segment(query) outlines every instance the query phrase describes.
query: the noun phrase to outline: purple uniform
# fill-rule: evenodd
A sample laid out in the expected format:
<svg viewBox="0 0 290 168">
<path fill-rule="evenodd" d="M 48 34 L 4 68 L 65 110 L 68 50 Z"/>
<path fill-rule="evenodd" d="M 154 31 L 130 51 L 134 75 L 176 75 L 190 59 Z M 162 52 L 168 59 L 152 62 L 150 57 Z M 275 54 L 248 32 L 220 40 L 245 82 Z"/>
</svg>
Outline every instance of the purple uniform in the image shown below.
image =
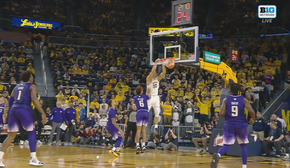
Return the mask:
<svg viewBox="0 0 290 168">
<path fill-rule="evenodd" d="M 134 96 L 134 101 L 136 105 L 137 108 L 136 123 L 137 126 L 146 126 L 146 128 L 149 120 L 148 103 L 149 97 L 147 95 L 141 94 L 143 95 L 138 95 Z"/>
<path fill-rule="evenodd" d="M 236 137 L 239 144 L 244 144 L 248 143 L 247 132 L 247 122 L 245 113 L 244 109 L 245 109 L 244 101 L 244 97 L 239 95 L 231 95 L 227 97 L 226 103 L 226 107 L 225 122 L 223 140 L 225 145 L 233 145 Z"/>
<path fill-rule="evenodd" d="M 120 137 L 122 136 L 118 133 L 119 131 L 112 123 L 112 118 L 115 118 L 116 120 L 116 112 L 113 108 L 109 108 L 108 111 L 108 121 L 106 127 L 107 131 L 112 135 L 112 139 L 115 140 L 119 137 Z"/>
<path fill-rule="evenodd" d="M 1 103 L 3 104 L 0 104 L 0 128 L 2 128 L 4 123 L 3 122 L 3 117 L 5 105 L 5 103 Z"/>
<path fill-rule="evenodd" d="M 22 127 L 27 131 L 33 131 L 34 129 L 34 122 L 32 114 L 31 105 L 31 95 L 30 97 L 31 92 L 30 88 L 32 84 L 33 83 L 27 82 L 23 82 L 21 83 L 16 85 L 14 89 L 14 101 L 12 106 L 10 110 L 9 109 L 8 120 L 8 132 L 18 132 L 21 127 Z"/>
</svg>

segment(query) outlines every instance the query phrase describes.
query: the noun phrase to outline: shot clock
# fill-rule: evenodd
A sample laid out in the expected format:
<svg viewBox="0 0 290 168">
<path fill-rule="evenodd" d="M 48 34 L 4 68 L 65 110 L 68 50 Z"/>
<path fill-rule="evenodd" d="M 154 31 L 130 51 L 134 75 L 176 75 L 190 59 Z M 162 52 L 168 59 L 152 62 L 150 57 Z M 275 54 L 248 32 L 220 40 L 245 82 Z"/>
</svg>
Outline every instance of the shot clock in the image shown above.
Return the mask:
<svg viewBox="0 0 290 168">
<path fill-rule="evenodd" d="M 171 26 L 179 26 L 188 24 L 192 24 L 193 16 L 193 0 L 178 0 L 176 1 L 172 1 L 172 15 L 171 13 L 172 22 Z"/>
<path fill-rule="evenodd" d="M 229 56 L 230 62 L 237 63 L 241 62 L 239 60 L 239 49 L 235 48 L 231 48 L 230 46 L 229 51 Z"/>
</svg>

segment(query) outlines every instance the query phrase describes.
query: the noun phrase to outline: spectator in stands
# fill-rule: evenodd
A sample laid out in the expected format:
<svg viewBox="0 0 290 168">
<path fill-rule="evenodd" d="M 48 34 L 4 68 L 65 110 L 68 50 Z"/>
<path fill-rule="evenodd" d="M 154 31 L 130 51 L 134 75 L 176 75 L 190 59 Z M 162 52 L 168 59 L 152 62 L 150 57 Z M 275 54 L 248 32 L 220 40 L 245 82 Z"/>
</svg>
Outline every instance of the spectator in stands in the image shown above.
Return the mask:
<svg viewBox="0 0 290 168">
<path fill-rule="evenodd" d="M 270 121 L 275 123 L 277 126 L 279 128 L 283 130 L 282 125 L 282 124 L 278 119 L 278 115 L 274 113 L 274 114 L 271 115 Z"/>
<path fill-rule="evenodd" d="M 48 142 L 48 145 L 52 145 L 52 142 L 55 131 L 56 133 L 56 145 L 59 146 L 61 145 L 60 137 L 61 133 L 61 131 L 60 127 L 63 121 L 63 115 L 64 109 L 61 108 L 61 104 L 62 103 L 58 102 L 56 103 L 56 107 L 52 109 L 50 114 L 48 118 L 48 120 L 52 120 L 52 127 L 50 135 Z"/>
<path fill-rule="evenodd" d="M 287 129 L 287 127 L 284 119 L 280 118 L 277 114 L 275 114 L 277 118 L 278 122 L 279 120 L 282 126 L 282 130 Z"/>
<path fill-rule="evenodd" d="M 72 145 L 71 141 L 71 137 L 73 132 L 73 126 L 75 125 L 76 115 L 76 111 L 73 107 L 73 103 L 71 100 L 68 104 L 68 108 L 66 108 L 63 114 L 63 118 L 64 124 L 68 125 L 67 126 L 67 130 L 66 128 L 65 133 L 64 146 L 69 146 L 67 145 L 71 146 Z"/>
<path fill-rule="evenodd" d="M 202 123 L 204 123 L 208 121 L 209 119 L 209 110 L 210 104 L 211 102 L 207 100 L 205 99 L 207 98 L 203 98 L 203 100 L 201 101 L 198 95 L 199 95 L 199 91 L 197 89 L 196 92 L 196 99 L 199 105 L 198 104 L 200 111 L 199 122 Z"/>
<path fill-rule="evenodd" d="M 180 120 L 180 116 L 181 114 L 180 113 L 182 112 L 178 111 L 178 107 L 176 105 L 173 110 L 172 117 L 172 126 L 175 126 L 176 127 L 180 125 L 180 121 L 178 120 Z"/>
<path fill-rule="evenodd" d="M 93 114 L 94 113 L 90 112 L 88 118 L 86 118 L 85 123 L 85 129 L 88 128 L 94 128 L 95 122 L 96 124 L 94 117 L 93 119 Z"/>
<path fill-rule="evenodd" d="M 194 137 L 192 140 L 194 144 L 197 149 L 197 153 L 198 152 L 202 154 L 206 153 L 209 140 L 212 133 L 212 125 L 209 123 L 204 123 L 201 127 L 200 133 L 199 137 Z M 199 144 L 197 143 L 202 142 L 203 148 L 204 149 L 200 149 Z"/>
<path fill-rule="evenodd" d="M 269 101 L 269 92 L 267 87 L 266 86 L 264 81 L 262 81 L 260 90 L 259 95 L 259 97 L 261 102 L 260 106 L 264 108 L 266 107 L 266 101 Z"/>
<path fill-rule="evenodd" d="M 253 129 L 254 133 L 258 136 L 256 137 L 259 138 L 262 142 L 264 139 L 264 132 L 266 128 L 267 125 L 265 120 L 261 117 L 261 113 L 259 112 L 257 112 L 257 118 L 255 119 L 255 123 L 253 125 Z"/>
<path fill-rule="evenodd" d="M 99 109 L 100 107 L 100 105 L 97 98 L 95 96 L 93 100 L 90 104 L 90 108 L 92 108 L 94 104 L 95 108 Z"/>
<path fill-rule="evenodd" d="M 108 119 L 107 115 L 102 115 L 102 117 L 99 121 L 99 125 L 104 128 L 106 127 Z"/>
<path fill-rule="evenodd" d="M 161 104 L 161 108 L 163 109 L 163 120 L 164 124 L 166 123 L 168 123 L 166 124 L 171 123 L 172 111 L 172 106 L 169 100 L 168 100 L 164 103 L 166 104 Z"/>
<path fill-rule="evenodd" d="M 178 138 L 174 132 L 172 128 L 169 128 L 167 132 L 164 137 L 164 140 L 157 149 L 163 150 L 167 150 L 174 151 L 178 150 L 178 146 L 177 148 L 178 142 Z"/>
<path fill-rule="evenodd" d="M 284 136 L 282 132 L 282 129 L 276 126 L 275 122 L 271 121 L 273 122 L 270 122 L 270 127 L 271 127 L 269 135 L 265 139 L 262 144 L 263 146 L 263 156 L 270 156 L 271 150 L 272 152 L 272 147 L 274 147 L 276 151 L 276 154 L 273 156 L 280 158 L 281 152 L 281 147 L 283 143 L 283 140 Z"/>
<path fill-rule="evenodd" d="M 26 67 L 26 71 L 31 71 L 33 75 L 35 75 L 35 71 L 33 67 L 32 68 L 32 63 L 29 63 L 27 69 Z"/>
<path fill-rule="evenodd" d="M 273 96 L 271 92 L 273 90 L 272 87 L 272 76 L 268 70 L 266 73 L 266 76 L 264 78 L 265 83 L 269 93 L 269 96 L 272 97 Z"/>
</svg>

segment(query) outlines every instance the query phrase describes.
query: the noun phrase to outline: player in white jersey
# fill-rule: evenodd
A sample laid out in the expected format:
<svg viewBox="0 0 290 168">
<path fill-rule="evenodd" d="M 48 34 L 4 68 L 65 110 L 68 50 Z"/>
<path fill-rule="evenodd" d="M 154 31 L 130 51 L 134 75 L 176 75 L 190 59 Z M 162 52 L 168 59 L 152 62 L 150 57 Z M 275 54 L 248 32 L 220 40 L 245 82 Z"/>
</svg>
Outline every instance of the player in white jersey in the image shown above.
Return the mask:
<svg viewBox="0 0 290 168">
<path fill-rule="evenodd" d="M 150 98 L 148 102 L 148 107 L 149 111 L 152 107 L 153 108 L 155 113 L 154 122 L 154 126 L 155 130 L 157 129 L 159 120 L 160 106 L 160 99 L 158 95 L 159 84 L 160 80 L 162 80 L 166 73 L 166 68 L 164 64 L 162 66 L 162 73 L 158 76 L 156 76 L 156 72 L 157 64 L 160 59 L 157 59 L 150 73 L 147 77 L 146 81 L 147 87 L 147 91 Z"/>
</svg>

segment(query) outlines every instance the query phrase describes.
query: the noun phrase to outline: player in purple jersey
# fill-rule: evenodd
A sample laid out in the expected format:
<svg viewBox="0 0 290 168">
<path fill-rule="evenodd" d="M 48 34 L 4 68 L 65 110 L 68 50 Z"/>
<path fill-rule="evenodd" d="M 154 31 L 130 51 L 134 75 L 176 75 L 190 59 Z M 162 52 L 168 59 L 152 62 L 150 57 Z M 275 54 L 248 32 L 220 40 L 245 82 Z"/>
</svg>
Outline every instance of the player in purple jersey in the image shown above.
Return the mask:
<svg viewBox="0 0 290 168">
<path fill-rule="evenodd" d="M 5 99 L 3 95 L 0 95 L 0 131 L 1 133 L 1 129 L 2 129 L 5 122 L 5 117 L 7 112 L 7 108 L 5 102 L 4 104 L 4 99 Z"/>
<path fill-rule="evenodd" d="M 248 100 L 238 94 L 240 90 L 240 86 L 234 82 L 230 86 L 231 95 L 224 99 L 221 106 L 220 111 L 220 116 L 225 118 L 225 124 L 223 132 L 223 140 L 224 144 L 222 148 L 219 149 L 218 153 L 213 154 L 213 158 L 211 164 L 211 168 L 216 168 L 219 161 L 219 158 L 227 152 L 230 146 L 234 144 L 236 138 L 241 148 L 242 164 L 242 168 L 247 168 L 247 148 L 246 144 L 248 143 L 247 132 L 247 119 L 244 110 L 245 106 L 246 107 L 251 117 L 252 117 L 248 123 L 253 124 L 255 120 L 255 113 L 250 104 Z"/>
<path fill-rule="evenodd" d="M 111 100 L 109 100 L 108 103 L 109 107 L 108 112 L 108 121 L 106 127 L 107 131 L 112 135 L 112 139 L 116 141 L 112 150 L 109 150 L 109 154 L 111 154 L 117 157 L 120 155 L 119 147 L 120 147 L 122 141 L 123 133 L 123 132 L 119 126 L 117 125 L 116 120 L 116 113 L 115 108 L 116 104 L 115 101 Z"/>
<path fill-rule="evenodd" d="M 36 85 L 32 84 L 33 80 L 33 76 L 30 71 L 26 71 L 21 74 L 21 78 L 22 82 L 15 87 L 11 94 L 11 96 L 8 100 L 9 104 L 9 112 L 7 121 L 8 123 L 8 135 L 2 145 L 0 152 L 0 167 L 6 167 L 2 162 L 4 153 L 7 149 L 12 141 L 14 140 L 16 136 L 18 131 L 22 128 L 27 132 L 29 143 L 30 150 L 31 154 L 31 158 L 29 164 L 33 166 L 40 166 L 44 164 L 38 160 L 36 156 L 36 139 L 35 135 L 34 122 L 31 109 L 31 101 L 33 102 L 37 110 L 41 113 L 42 117 L 42 124 L 46 124 L 47 121 L 46 116 L 38 101 L 37 94 L 37 90 Z"/>
<path fill-rule="evenodd" d="M 146 149 L 145 143 L 146 139 L 146 130 L 149 118 L 148 106 L 148 102 L 149 98 L 147 95 L 143 94 L 143 90 L 142 87 L 137 87 L 136 90 L 137 95 L 135 96 L 134 97 L 134 101 L 137 108 L 136 123 L 137 127 L 136 138 L 136 145 L 137 149 L 136 154 L 139 154 L 140 152 L 144 153 Z M 140 140 L 140 135 L 142 129 L 142 151 L 139 144 Z"/>
</svg>

